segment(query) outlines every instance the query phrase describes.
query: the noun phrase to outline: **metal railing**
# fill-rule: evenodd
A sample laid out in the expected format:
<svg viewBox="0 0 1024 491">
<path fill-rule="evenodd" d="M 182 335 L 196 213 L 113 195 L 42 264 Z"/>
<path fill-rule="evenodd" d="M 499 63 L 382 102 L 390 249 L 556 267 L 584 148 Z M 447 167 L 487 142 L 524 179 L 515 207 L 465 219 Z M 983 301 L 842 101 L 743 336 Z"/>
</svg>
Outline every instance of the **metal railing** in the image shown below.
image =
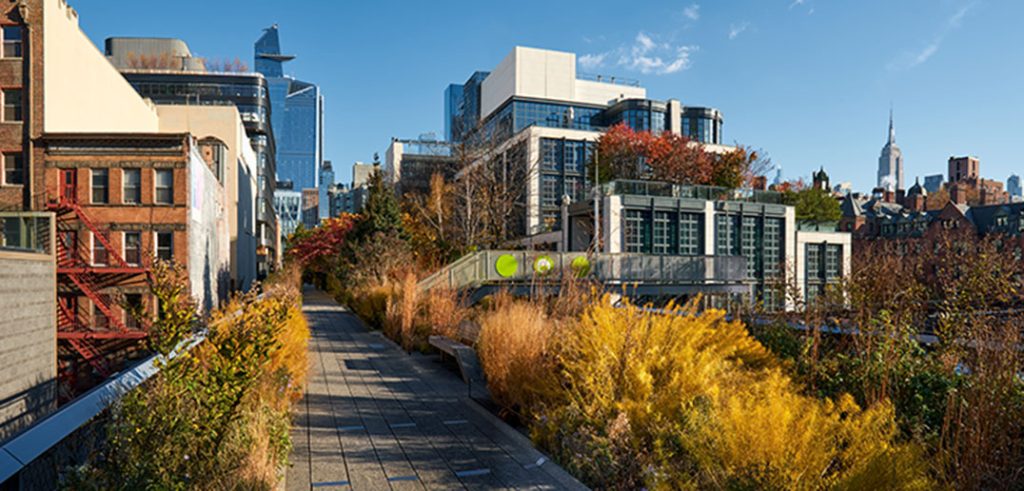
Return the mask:
<svg viewBox="0 0 1024 491">
<path fill-rule="evenodd" d="M 676 256 L 629 253 L 588 254 L 583 252 L 516 251 L 488 250 L 470 253 L 421 281 L 419 285 L 423 291 L 438 287 L 460 289 L 488 284 L 536 282 L 559 282 L 565 273 L 597 280 L 605 284 L 624 284 L 628 283 L 705 285 L 718 284 L 740 284 L 746 281 L 746 258 L 739 256 Z M 534 265 L 543 258 L 549 268 L 546 273 L 538 272 Z M 499 271 L 498 260 L 506 256 L 505 262 L 516 266 Z"/>
<path fill-rule="evenodd" d="M 697 199 L 717 201 L 737 201 L 773 204 L 783 204 L 781 193 L 770 191 L 764 191 L 749 189 L 737 189 L 721 187 L 698 185 L 680 185 L 661 181 L 639 180 L 615 180 L 601 185 L 604 194 L 654 196 Z"/>
</svg>

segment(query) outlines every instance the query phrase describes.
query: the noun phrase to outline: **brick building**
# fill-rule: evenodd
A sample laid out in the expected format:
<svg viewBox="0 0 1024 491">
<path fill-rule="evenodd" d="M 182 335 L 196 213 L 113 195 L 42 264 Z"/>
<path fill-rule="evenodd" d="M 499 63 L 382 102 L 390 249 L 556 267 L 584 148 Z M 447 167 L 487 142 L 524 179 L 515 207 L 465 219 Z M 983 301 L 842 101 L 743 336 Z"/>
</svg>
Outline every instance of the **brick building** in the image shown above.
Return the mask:
<svg viewBox="0 0 1024 491">
<path fill-rule="evenodd" d="M 203 157 L 203 149 L 193 134 L 162 129 L 160 115 L 152 102 L 141 97 L 78 27 L 78 13 L 63 0 L 25 0 L 0 6 L 0 168 L 0 211 L 52 211 L 56 217 L 57 328 L 59 371 L 79 390 L 116 369 L 146 335 L 147 325 L 127 314 L 124 307 L 154 308 L 144 284 L 154 257 L 169 258 L 186 267 L 194 296 L 203 308 L 215 305 L 230 281 L 228 233 L 225 193 L 215 171 Z"/>
</svg>

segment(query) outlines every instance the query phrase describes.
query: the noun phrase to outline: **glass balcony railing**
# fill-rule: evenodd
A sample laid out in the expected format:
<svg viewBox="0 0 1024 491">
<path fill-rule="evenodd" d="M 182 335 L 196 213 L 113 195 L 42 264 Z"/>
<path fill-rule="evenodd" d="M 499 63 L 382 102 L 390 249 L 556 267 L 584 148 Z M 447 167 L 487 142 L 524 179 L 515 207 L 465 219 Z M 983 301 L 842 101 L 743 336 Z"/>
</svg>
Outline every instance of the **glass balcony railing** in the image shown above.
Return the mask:
<svg viewBox="0 0 1024 491">
<path fill-rule="evenodd" d="M 605 195 L 625 195 L 658 196 L 678 198 L 686 198 L 719 201 L 734 201 L 753 202 L 771 204 L 782 204 L 782 194 L 777 192 L 738 188 L 734 189 L 722 187 L 695 185 L 681 185 L 658 181 L 632 180 L 617 180 L 602 184 L 602 190 Z"/>
</svg>

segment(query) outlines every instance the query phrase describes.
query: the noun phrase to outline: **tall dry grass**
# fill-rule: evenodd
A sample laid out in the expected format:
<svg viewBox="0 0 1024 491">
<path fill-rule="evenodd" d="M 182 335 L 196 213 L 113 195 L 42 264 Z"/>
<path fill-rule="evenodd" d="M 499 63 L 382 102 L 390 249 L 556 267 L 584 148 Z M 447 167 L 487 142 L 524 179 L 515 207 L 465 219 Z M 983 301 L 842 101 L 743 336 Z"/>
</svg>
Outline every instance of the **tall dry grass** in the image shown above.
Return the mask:
<svg viewBox="0 0 1024 491">
<path fill-rule="evenodd" d="M 470 309 L 464 306 L 464 300 L 457 291 L 447 288 L 438 287 L 426 292 L 421 300 L 424 321 L 430 328 L 431 334 L 441 335 L 453 339 L 458 339 L 458 327 L 462 322 L 470 317 Z"/>
<path fill-rule="evenodd" d="M 499 404 L 512 409 L 528 417 L 555 395 L 554 378 L 555 369 L 552 350 L 557 328 L 555 323 L 549 320 L 543 308 L 531 302 L 517 301 L 503 292 L 493 298 L 493 307 L 481 314 L 479 320 L 481 328 L 477 349 L 492 398 Z"/>
<path fill-rule="evenodd" d="M 426 335 L 420 327 L 419 300 L 420 295 L 417 278 L 414 273 L 409 272 L 402 276 L 393 294 L 386 299 L 386 311 L 383 331 L 386 335 L 400 343 L 405 350 L 409 351 L 424 344 Z"/>
</svg>

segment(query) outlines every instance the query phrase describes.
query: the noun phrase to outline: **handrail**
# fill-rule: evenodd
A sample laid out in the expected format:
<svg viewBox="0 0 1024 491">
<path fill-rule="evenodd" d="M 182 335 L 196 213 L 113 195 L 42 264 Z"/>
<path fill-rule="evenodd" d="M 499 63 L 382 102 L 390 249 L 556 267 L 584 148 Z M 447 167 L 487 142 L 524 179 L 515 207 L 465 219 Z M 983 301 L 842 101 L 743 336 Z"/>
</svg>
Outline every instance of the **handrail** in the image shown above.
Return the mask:
<svg viewBox="0 0 1024 491">
<path fill-rule="evenodd" d="M 129 391 L 139 386 L 160 371 L 160 366 L 191 350 L 206 340 L 209 328 L 235 318 L 242 314 L 241 308 L 201 330 L 188 339 L 182 340 L 168 355 L 154 354 L 139 362 L 131 368 L 108 379 L 101 384 L 49 415 L 33 424 L 5 442 L 0 447 L 0 483 L 5 481 L 19 472 L 30 463 L 113 404 Z M 263 293 L 257 296 L 257 301 L 265 298 Z"/>
<path fill-rule="evenodd" d="M 508 250 L 485 250 L 470 254 L 447 266 L 420 282 L 420 289 L 426 291 L 443 284 L 452 289 L 462 289 L 481 285 L 485 283 L 506 283 L 542 281 L 555 282 L 561 280 L 564 271 L 571 270 L 573 261 L 580 257 L 585 257 L 589 276 L 607 284 L 641 283 L 646 284 L 729 284 L 746 282 L 746 259 L 741 256 L 676 256 L 633 253 L 609 253 L 589 254 L 581 252 L 516 251 Z M 493 266 L 500 256 L 511 256 L 517 265 L 514 271 L 506 276 L 499 273 Z M 536 273 L 533 269 L 533 263 L 543 256 L 551 261 L 550 273 Z"/>
</svg>

